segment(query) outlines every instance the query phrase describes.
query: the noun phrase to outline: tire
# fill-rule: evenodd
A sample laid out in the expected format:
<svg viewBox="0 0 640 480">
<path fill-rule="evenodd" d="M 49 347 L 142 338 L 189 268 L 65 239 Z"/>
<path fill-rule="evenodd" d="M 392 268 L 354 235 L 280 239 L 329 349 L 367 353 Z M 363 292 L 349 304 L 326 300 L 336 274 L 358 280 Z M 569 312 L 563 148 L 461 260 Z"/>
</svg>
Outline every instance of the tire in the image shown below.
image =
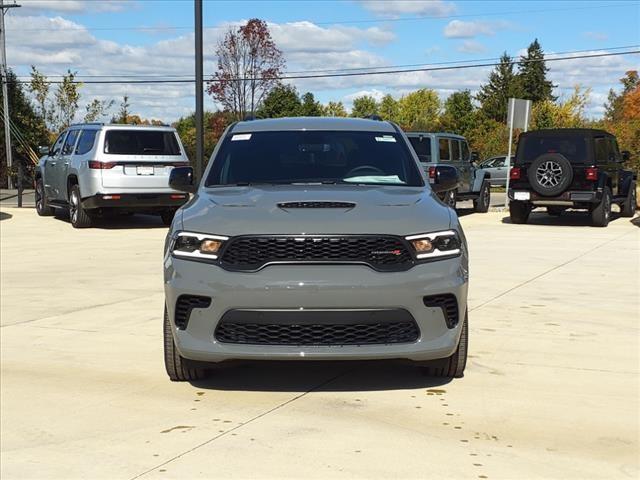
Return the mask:
<svg viewBox="0 0 640 480">
<path fill-rule="evenodd" d="M 49 206 L 46 196 L 46 192 L 44 188 L 44 184 L 42 178 L 38 178 L 36 184 L 35 195 L 36 211 L 39 216 L 50 216 L 54 215 L 54 209 Z"/>
<path fill-rule="evenodd" d="M 171 225 L 176 212 L 175 210 L 163 210 L 160 215 L 163 223 L 164 225 L 169 226 Z"/>
<path fill-rule="evenodd" d="M 191 365 L 188 359 L 183 358 L 176 349 L 172 331 L 172 325 L 169 319 L 167 310 L 165 306 L 164 315 L 164 323 L 163 327 L 164 341 L 164 361 L 166 371 L 171 381 L 192 381 L 205 379 L 208 375 L 208 371 L 202 368 Z"/>
<path fill-rule="evenodd" d="M 565 209 L 564 207 L 556 206 L 548 206 L 547 208 L 546 206 L 547 213 L 552 216 L 561 216 Z"/>
<path fill-rule="evenodd" d="M 455 210 L 456 209 L 457 199 L 457 192 L 455 189 L 444 192 L 442 199 L 442 200 L 446 205 Z"/>
<path fill-rule="evenodd" d="M 484 213 L 488 212 L 490 205 L 490 184 L 486 181 L 484 181 L 481 187 L 478 199 L 474 200 L 473 203 L 475 212 L 480 213 Z"/>
<path fill-rule="evenodd" d="M 570 186 L 573 179 L 573 170 L 570 161 L 562 155 L 557 153 L 547 153 L 536 158 L 532 163 L 528 170 L 528 178 L 532 188 L 541 195 L 550 197 L 560 195 Z"/>
<path fill-rule="evenodd" d="M 421 366 L 424 374 L 428 376 L 450 378 L 460 378 L 464 376 L 464 371 L 466 366 L 468 349 L 468 313 L 465 311 L 465 318 L 462 326 L 462 330 L 458 346 L 454 354 L 449 357 L 442 359 L 425 362 Z"/>
<path fill-rule="evenodd" d="M 605 227 L 608 225 L 611 215 L 612 196 L 609 187 L 605 187 L 603 193 L 601 201 L 592 209 L 591 213 L 591 217 L 593 225 L 599 227 Z"/>
<path fill-rule="evenodd" d="M 515 224 L 525 224 L 527 221 L 531 211 L 531 207 L 528 203 L 519 201 L 511 201 L 509 204 L 509 209 L 511 222 Z"/>
<path fill-rule="evenodd" d="M 73 185 L 69 197 L 69 216 L 71 224 L 75 228 L 89 228 L 92 224 L 92 218 L 84 208 L 82 205 L 81 199 L 80 190 L 78 185 Z"/>
<path fill-rule="evenodd" d="M 625 200 L 621 206 L 621 217 L 633 217 L 635 214 L 637 206 L 636 187 L 636 182 L 631 182 L 629 188 L 627 196 Z"/>
</svg>

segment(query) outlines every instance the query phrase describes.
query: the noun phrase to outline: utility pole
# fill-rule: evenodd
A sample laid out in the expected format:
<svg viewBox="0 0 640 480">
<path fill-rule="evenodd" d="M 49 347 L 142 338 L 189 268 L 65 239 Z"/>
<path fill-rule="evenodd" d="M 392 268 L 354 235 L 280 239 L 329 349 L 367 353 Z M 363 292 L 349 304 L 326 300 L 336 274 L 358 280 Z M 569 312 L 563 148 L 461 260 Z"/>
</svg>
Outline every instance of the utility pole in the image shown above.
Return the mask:
<svg viewBox="0 0 640 480">
<path fill-rule="evenodd" d="M 203 77 L 203 32 L 202 9 L 202 0 L 194 0 L 195 22 L 195 97 L 196 101 L 195 110 L 196 146 L 195 171 L 195 176 L 198 181 L 202 178 L 203 172 L 204 139 L 203 138 L 204 133 L 203 122 L 203 90 L 204 86 Z"/>
<path fill-rule="evenodd" d="M 7 178 L 8 186 L 10 190 L 12 187 L 10 172 L 10 168 L 12 165 L 12 156 L 10 130 L 9 119 L 10 121 L 8 98 L 8 77 L 6 57 L 6 53 L 5 38 L 6 34 L 5 29 L 5 14 L 8 9 L 20 7 L 20 5 L 15 4 L 5 5 L 4 0 L 0 0 L 0 9 L 1 13 L 0 24 L 0 50 L 2 55 L 1 78 L 2 84 L 3 106 L 5 142 L 6 152 Z"/>
</svg>

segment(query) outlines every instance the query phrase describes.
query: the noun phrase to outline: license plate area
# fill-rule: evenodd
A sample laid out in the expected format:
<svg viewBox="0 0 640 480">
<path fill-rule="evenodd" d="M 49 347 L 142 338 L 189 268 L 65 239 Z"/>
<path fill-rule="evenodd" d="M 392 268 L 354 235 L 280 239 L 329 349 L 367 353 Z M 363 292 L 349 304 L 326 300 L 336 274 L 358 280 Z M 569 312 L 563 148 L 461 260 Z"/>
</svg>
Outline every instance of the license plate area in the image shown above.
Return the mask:
<svg viewBox="0 0 640 480">
<path fill-rule="evenodd" d="M 138 166 L 137 165 L 136 170 L 137 175 L 144 175 L 142 176 L 154 175 L 154 166 Z"/>
<path fill-rule="evenodd" d="M 514 200 L 526 201 L 530 200 L 530 192 L 519 191 L 521 192 L 516 191 L 515 193 L 514 191 Z"/>
</svg>

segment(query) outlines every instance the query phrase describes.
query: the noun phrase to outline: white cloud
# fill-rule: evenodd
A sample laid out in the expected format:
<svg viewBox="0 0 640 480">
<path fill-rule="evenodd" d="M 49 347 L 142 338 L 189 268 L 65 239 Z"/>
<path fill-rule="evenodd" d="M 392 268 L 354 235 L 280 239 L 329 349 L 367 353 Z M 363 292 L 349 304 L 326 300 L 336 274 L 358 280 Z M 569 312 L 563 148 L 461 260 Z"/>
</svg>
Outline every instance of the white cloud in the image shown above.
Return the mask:
<svg viewBox="0 0 640 480">
<path fill-rule="evenodd" d="M 448 38 L 472 38 L 479 35 L 492 36 L 499 30 L 507 29 L 509 26 L 508 22 L 502 21 L 470 21 L 452 20 L 444 27 L 444 35 Z"/>
<path fill-rule="evenodd" d="M 393 1 L 373 0 L 362 0 L 361 3 L 364 8 L 380 16 L 394 18 L 404 15 L 432 16 L 439 17 L 449 15 L 456 11 L 456 7 L 452 2 L 448 2 L 441 0 L 397 0 Z"/>
<path fill-rule="evenodd" d="M 589 31 L 584 33 L 584 36 L 590 39 L 598 41 L 605 41 L 609 38 L 607 34 L 602 32 L 593 31 Z"/>
<path fill-rule="evenodd" d="M 19 1 L 23 8 L 18 10 L 22 10 L 20 13 L 31 15 L 35 14 L 34 10 L 48 12 L 57 12 L 69 14 L 73 14 L 89 12 L 96 13 L 115 12 L 124 10 L 126 8 L 131 8 L 134 2 L 123 0 L 25 0 Z"/>
<path fill-rule="evenodd" d="M 457 48 L 458 51 L 464 53 L 482 53 L 486 51 L 486 47 L 480 43 L 473 40 L 464 40 Z"/>
</svg>

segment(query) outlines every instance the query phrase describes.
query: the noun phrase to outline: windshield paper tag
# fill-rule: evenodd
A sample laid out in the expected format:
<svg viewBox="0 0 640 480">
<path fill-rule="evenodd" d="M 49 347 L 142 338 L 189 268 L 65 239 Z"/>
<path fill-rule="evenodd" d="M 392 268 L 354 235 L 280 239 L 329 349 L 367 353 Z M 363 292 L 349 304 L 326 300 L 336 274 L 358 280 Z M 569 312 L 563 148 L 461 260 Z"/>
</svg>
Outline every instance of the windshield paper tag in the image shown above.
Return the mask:
<svg viewBox="0 0 640 480">
<path fill-rule="evenodd" d="M 396 139 L 392 136 L 383 136 L 381 137 L 375 137 L 375 140 L 378 142 L 390 142 L 395 143 L 396 141 Z"/>
<path fill-rule="evenodd" d="M 251 136 L 250 132 L 249 134 L 237 134 L 233 135 L 231 141 L 243 141 L 250 140 Z"/>
</svg>

